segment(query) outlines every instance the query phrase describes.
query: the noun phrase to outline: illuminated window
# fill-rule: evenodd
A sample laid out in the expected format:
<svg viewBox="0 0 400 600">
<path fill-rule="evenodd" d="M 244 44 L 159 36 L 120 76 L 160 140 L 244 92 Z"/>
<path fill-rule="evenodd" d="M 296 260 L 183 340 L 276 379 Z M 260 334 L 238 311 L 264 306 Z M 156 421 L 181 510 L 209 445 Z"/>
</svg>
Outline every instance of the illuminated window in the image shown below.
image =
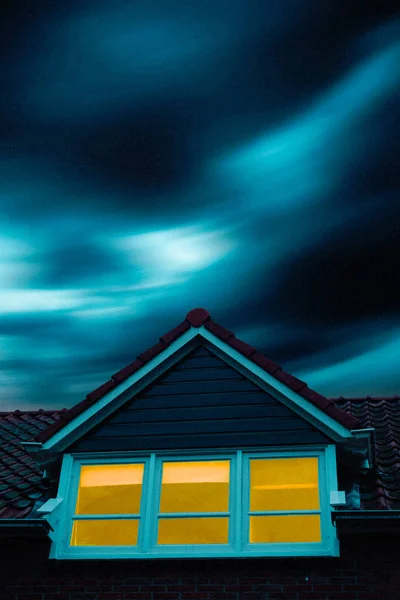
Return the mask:
<svg viewBox="0 0 400 600">
<path fill-rule="evenodd" d="M 310 458 L 250 459 L 250 504 L 249 543 L 258 543 L 321 542 L 319 493 L 318 484 L 318 460 L 315 456 Z"/>
<path fill-rule="evenodd" d="M 137 461 L 106 460 L 99 462 L 71 459 L 71 473 L 76 473 L 76 485 L 68 487 L 73 507 L 66 521 L 69 527 L 64 546 L 57 545 L 56 558 L 91 557 L 163 557 L 210 556 L 337 555 L 336 533 L 330 519 L 329 490 L 336 486 L 336 470 L 334 446 L 317 451 L 291 452 L 228 452 L 218 455 L 175 456 L 152 454 Z"/>
<path fill-rule="evenodd" d="M 81 467 L 76 507 L 71 539 L 71 546 L 108 546 L 137 545 L 141 501 L 144 464 L 115 464 L 113 465 L 86 465 Z"/>
<path fill-rule="evenodd" d="M 224 461 L 206 461 L 164 462 L 162 466 L 162 475 L 157 543 L 162 545 L 179 544 L 228 544 L 230 461 Z"/>
</svg>

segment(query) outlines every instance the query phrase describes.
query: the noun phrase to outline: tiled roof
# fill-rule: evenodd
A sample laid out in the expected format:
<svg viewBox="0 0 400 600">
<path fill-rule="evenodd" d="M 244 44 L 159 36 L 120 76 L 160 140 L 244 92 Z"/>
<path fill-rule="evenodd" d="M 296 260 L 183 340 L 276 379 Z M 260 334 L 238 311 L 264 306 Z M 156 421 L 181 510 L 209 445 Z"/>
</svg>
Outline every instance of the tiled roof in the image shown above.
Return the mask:
<svg viewBox="0 0 400 600">
<path fill-rule="evenodd" d="M 0 413 L 0 518 L 23 518 L 31 512 L 36 502 L 41 502 L 52 489 L 55 483 L 47 478 L 43 478 L 43 473 L 36 461 L 30 456 L 26 452 L 20 444 L 21 441 L 33 441 L 35 436 L 42 430 L 47 428 L 57 420 L 67 409 L 57 410 L 18 411 L 5 413 Z"/>
<path fill-rule="evenodd" d="M 376 468 L 361 481 L 361 492 L 362 508 L 367 509 L 400 509 L 400 396 L 376 398 L 368 396 L 364 398 L 354 398 L 348 399 L 341 397 L 334 400 L 337 406 L 359 419 L 363 428 L 373 427 L 375 431 L 375 448 Z"/>
<path fill-rule="evenodd" d="M 41 503 L 55 492 L 54 482 L 47 478 L 43 479 L 43 473 L 38 465 L 20 445 L 20 441 L 32 441 L 39 431 L 58 421 L 65 413 L 66 409 L 49 411 L 18 411 L 0 414 L 0 518 L 23 518 L 30 514 L 36 502 Z M 347 413 L 359 419 L 363 428 L 374 427 L 376 431 L 376 467 L 363 483 L 361 487 L 361 508 L 366 509 L 400 509 L 400 396 L 386 398 L 340 398 L 334 399 L 335 404 Z"/>
<path fill-rule="evenodd" d="M 141 368 L 148 362 L 163 351 L 175 340 L 192 327 L 197 328 L 203 325 L 207 330 L 291 389 L 319 408 L 348 429 L 355 429 L 360 427 L 359 421 L 348 413 L 338 409 L 334 402 L 309 388 L 306 383 L 284 371 L 281 366 L 275 363 L 259 352 L 253 347 L 235 337 L 234 333 L 217 324 L 212 320 L 208 311 L 202 308 L 198 308 L 190 311 L 183 322 L 160 338 L 158 343 L 138 356 L 136 360 L 115 374 L 109 380 L 87 395 L 85 399 L 64 413 L 54 425 L 37 435 L 36 441 L 44 442 L 51 438 L 54 434 L 106 394 L 114 389 L 121 383 Z"/>
</svg>

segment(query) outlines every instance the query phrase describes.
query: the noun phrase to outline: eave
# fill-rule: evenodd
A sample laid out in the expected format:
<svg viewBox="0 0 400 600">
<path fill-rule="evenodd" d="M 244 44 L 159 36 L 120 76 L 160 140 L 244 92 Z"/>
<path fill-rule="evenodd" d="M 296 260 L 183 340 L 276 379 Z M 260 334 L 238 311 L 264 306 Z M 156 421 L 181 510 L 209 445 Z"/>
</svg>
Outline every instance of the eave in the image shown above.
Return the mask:
<svg viewBox="0 0 400 600">
<path fill-rule="evenodd" d="M 396 533 L 400 532 L 400 510 L 338 510 L 332 512 L 332 521 L 336 526 L 341 534 L 372 533 Z"/>
<path fill-rule="evenodd" d="M 24 537 L 47 538 L 49 533 L 52 529 L 52 528 L 48 521 L 42 518 L 32 519 L 26 518 L 28 519 L 0 519 L 0 537 Z"/>
</svg>

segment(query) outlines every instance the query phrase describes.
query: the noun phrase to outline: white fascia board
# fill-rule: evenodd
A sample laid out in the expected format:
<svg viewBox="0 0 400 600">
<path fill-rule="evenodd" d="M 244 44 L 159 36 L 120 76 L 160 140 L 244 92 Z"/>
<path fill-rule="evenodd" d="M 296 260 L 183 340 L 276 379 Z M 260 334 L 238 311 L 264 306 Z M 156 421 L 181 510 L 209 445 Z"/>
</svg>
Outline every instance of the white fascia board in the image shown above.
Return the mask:
<svg viewBox="0 0 400 600">
<path fill-rule="evenodd" d="M 126 392 L 133 396 L 139 392 L 192 350 L 191 341 L 200 336 L 216 350 L 222 353 L 221 358 L 251 380 L 262 389 L 270 393 L 290 409 L 336 441 L 352 438 L 352 433 L 317 407 L 268 373 L 263 369 L 208 331 L 205 327 L 196 328 L 192 327 L 173 342 L 169 346 L 114 389 L 105 395 L 64 427 L 43 444 L 42 450 L 46 452 L 58 452 L 62 451 L 121 406 L 128 400 Z"/>
<path fill-rule="evenodd" d="M 199 335 L 199 328 L 191 328 L 184 333 L 156 356 L 141 367 L 138 371 L 121 383 L 117 387 L 106 394 L 57 432 L 48 440 L 43 443 L 42 451 L 58 452 L 63 450 L 105 418 L 129 399 L 123 395 L 128 389 L 132 395 L 138 393 L 166 370 L 192 350 L 191 341 Z M 184 349 L 184 353 L 179 353 L 180 349 Z"/>
<path fill-rule="evenodd" d="M 197 330 L 200 335 L 217 349 L 222 352 L 221 358 L 225 358 L 227 363 L 231 359 L 230 365 L 249 378 L 257 385 L 274 396 L 290 409 L 336 441 L 342 441 L 353 437 L 353 432 L 345 427 L 309 401 L 292 390 L 252 361 L 208 331 L 203 325 Z"/>
</svg>

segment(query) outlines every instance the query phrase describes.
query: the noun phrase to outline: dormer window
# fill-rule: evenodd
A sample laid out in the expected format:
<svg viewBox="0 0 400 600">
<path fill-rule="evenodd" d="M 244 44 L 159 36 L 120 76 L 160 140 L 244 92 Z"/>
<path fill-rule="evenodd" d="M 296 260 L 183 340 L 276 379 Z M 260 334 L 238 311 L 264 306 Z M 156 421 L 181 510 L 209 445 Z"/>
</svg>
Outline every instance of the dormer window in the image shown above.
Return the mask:
<svg viewBox="0 0 400 600">
<path fill-rule="evenodd" d="M 329 491 L 336 476 L 333 446 L 320 449 L 272 452 L 236 451 L 222 452 L 212 455 L 206 452 L 173 455 L 160 453 L 134 458 L 66 458 L 60 486 L 68 491 L 64 501 L 62 535 L 55 542 L 53 554 L 58 558 L 142 558 L 219 556 L 336 555 L 335 531 L 330 521 Z"/>
<path fill-rule="evenodd" d="M 160 338 L 160 342 L 144 353 L 63 416 L 63 420 L 37 437 L 36 449 L 44 463 L 52 464 L 63 453 L 63 466 L 57 498 L 50 499 L 40 510 L 51 524 L 51 558 L 156 558 L 294 556 L 339 556 L 336 529 L 332 523 L 331 506 L 341 506 L 345 501 L 337 487 L 336 446 L 349 447 L 365 453 L 365 438 L 356 436 L 359 421 L 336 407 L 332 401 L 309 389 L 305 383 L 286 373 L 280 367 L 215 323 L 205 309 L 194 309 L 178 327 Z"/>
</svg>

